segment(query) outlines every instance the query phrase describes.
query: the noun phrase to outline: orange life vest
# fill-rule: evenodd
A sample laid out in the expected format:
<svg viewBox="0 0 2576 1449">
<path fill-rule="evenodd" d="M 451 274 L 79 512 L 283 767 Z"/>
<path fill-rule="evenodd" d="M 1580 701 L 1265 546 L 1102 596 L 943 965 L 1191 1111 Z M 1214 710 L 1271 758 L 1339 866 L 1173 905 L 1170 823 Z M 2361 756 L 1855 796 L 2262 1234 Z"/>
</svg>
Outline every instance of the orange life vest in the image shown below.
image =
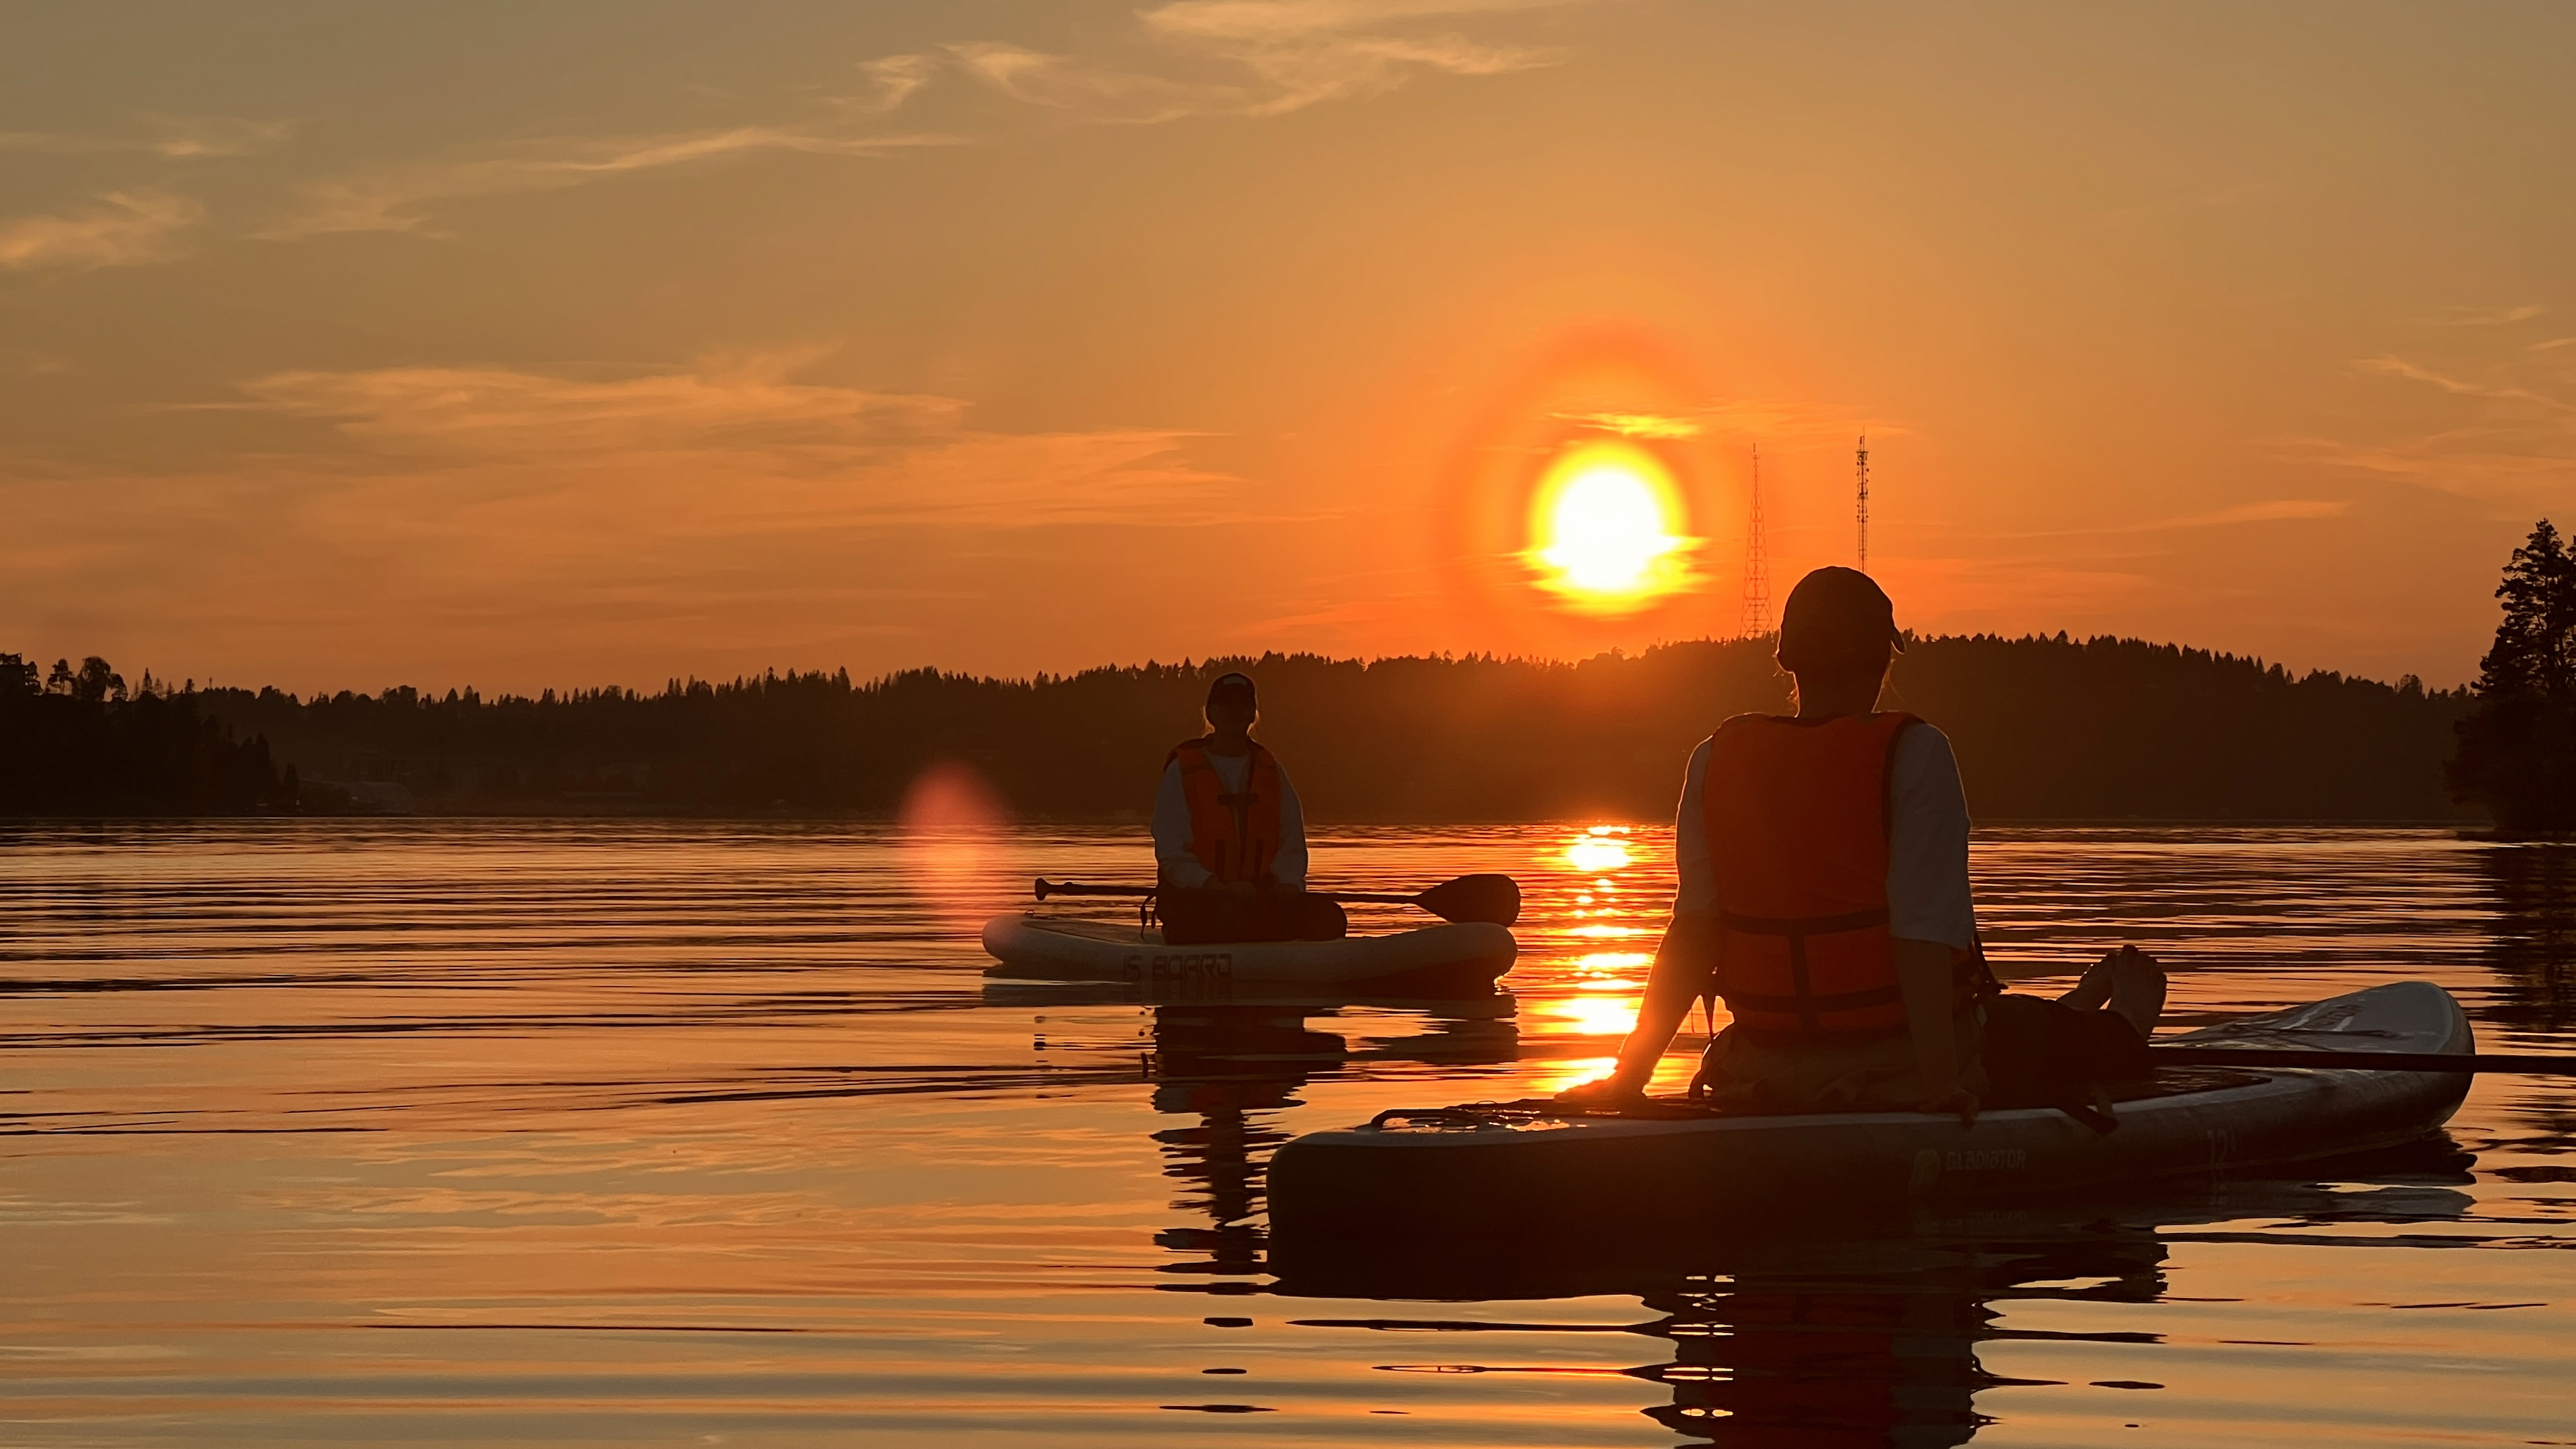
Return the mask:
<svg viewBox="0 0 2576 1449">
<path fill-rule="evenodd" d="M 1714 736 L 1703 784 L 1702 813 L 1720 915 L 1715 988 L 1746 1033 L 1779 1041 L 1846 1041 L 1893 1034 L 1907 1024 L 1889 923 L 1888 892 L 1891 762 L 1898 739 L 1918 718 L 1901 712 L 1811 719 L 1749 714 L 1729 719 Z M 1986 976 L 1978 952 L 1955 952 L 1954 1001 L 1963 1005 L 1977 996 Z"/>
<path fill-rule="evenodd" d="M 1253 742 L 1243 793 L 1227 792 L 1201 738 L 1184 742 L 1172 750 L 1166 765 L 1178 763 L 1190 814 L 1193 855 L 1217 882 L 1265 880 L 1280 847 L 1282 833 L 1281 776 L 1275 759 L 1259 742 Z"/>
</svg>

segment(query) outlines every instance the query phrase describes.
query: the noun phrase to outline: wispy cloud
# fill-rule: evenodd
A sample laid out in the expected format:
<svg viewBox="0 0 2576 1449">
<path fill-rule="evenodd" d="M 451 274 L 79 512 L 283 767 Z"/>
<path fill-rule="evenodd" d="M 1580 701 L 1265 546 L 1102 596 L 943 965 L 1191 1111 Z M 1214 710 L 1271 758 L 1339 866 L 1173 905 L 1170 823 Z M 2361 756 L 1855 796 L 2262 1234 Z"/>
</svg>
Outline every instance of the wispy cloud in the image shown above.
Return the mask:
<svg viewBox="0 0 2576 1449">
<path fill-rule="evenodd" d="M 2524 431 L 2466 427 L 2369 443 L 2313 435 L 2273 439 L 2273 447 L 2286 456 L 2469 497 L 2513 499 L 2564 497 L 2569 478 L 2576 473 L 2576 460 L 2570 457 L 2569 438 L 2537 438 Z"/>
<path fill-rule="evenodd" d="M 291 239 L 331 233 L 426 230 L 435 204 L 473 197 L 555 190 L 620 176 L 756 152 L 783 152 L 877 158 L 909 148 L 955 144 L 955 138 L 929 135 L 844 136 L 825 128 L 747 127 L 639 138 L 568 138 L 520 143 L 503 153 L 407 163 L 315 183 L 305 189 L 303 206 L 287 219 L 258 234 L 269 239 Z"/>
<path fill-rule="evenodd" d="M 1784 399 L 1739 397 L 1717 400 L 1694 411 L 1706 431 L 1739 435 L 1786 447 L 1832 446 L 1848 449 L 1862 433 L 1880 440 L 1908 436 L 1914 431 L 1905 424 L 1870 415 L 1857 407 L 1828 403 L 1811 403 Z"/>
<path fill-rule="evenodd" d="M 855 88 L 820 101 L 821 119 L 801 124 L 758 124 L 654 136 L 560 136 L 363 168 L 307 184 L 289 214 L 255 234 L 276 241 L 352 232 L 433 232 L 441 205 L 478 197 L 553 191 L 626 175 L 762 152 L 881 158 L 911 148 L 965 144 L 965 135 L 876 132 L 879 122 L 947 73 L 965 72 L 1015 101 L 1073 112 L 1087 119 L 1157 123 L 1193 115 L 1275 116 L 1330 100 L 1391 90 L 1416 74 L 1491 75 L 1552 63 L 1556 56 L 1542 49 L 1476 40 L 1426 23 L 1567 4 L 1577 0 L 1179 0 L 1140 12 L 1131 61 L 1051 54 L 1000 41 L 971 42 L 879 58 L 860 64 Z M 209 125 L 151 143 L 167 154 L 219 154 L 213 148 L 265 138 L 244 121 L 231 134 Z M 16 140 L 25 149 L 99 148 L 105 140 L 26 133 Z"/>
<path fill-rule="evenodd" d="M 638 679 L 714 648 L 720 657 L 899 660 L 857 640 L 886 631 L 939 639 L 971 616 L 1006 636 L 1030 629 L 1029 600 L 1041 600 L 1042 629 L 1146 606 L 1151 559 L 1170 553 L 1169 532 L 1271 518 L 1244 483 L 1191 461 L 1192 435 L 1147 427 L 1019 432 L 978 423 L 966 400 L 800 382 L 797 356 L 752 355 L 613 375 L 499 366 L 281 372 L 245 381 L 224 435 L 252 441 L 171 467 L 68 466 L 58 458 L 0 456 L 0 597 L 23 614 L 38 600 L 87 599 L 97 617 L 197 621 L 215 633 L 266 637 L 301 669 L 325 655 L 364 675 L 382 667 L 389 641 L 451 650 L 486 667 L 531 651 Z M 1047 534 L 1079 527 L 1079 549 Z"/>
<path fill-rule="evenodd" d="M 961 43 L 949 49 L 964 67 L 1013 100 L 1071 111 L 1092 119 L 1156 124 L 1192 116 L 1278 116 L 1333 100 L 1383 93 L 1422 73 L 1485 77 L 1551 64 L 1559 57 L 1545 48 L 1477 40 L 1450 30 L 1425 29 L 1424 22 L 1536 8 L 1565 0 L 1180 0 L 1140 12 L 1143 37 L 1154 53 L 1124 61 L 1051 54 L 1004 42 Z"/>
<path fill-rule="evenodd" d="M 2319 519 L 2345 516 L 2351 508 L 2349 501 L 2312 499 L 2274 499 L 2256 501 L 2199 513 L 2110 524 L 2086 528 L 2005 532 L 1987 535 L 1994 538 L 2014 540 L 2128 536 L 2266 522 Z"/>
<path fill-rule="evenodd" d="M 2370 423 L 2354 437 L 2299 435 L 2273 439 L 2271 446 L 2287 456 L 2466 496 L 2525 502 L 2561 494 L 2576 469 L 2576 364 L 2555 345 L 2513 346 L 2472 333 L 2459 333 L 2450 357 L 2438 365 L 2392 354 L 2358 359 L 2352 365 L 2355 373 L 2400 385 L 2375 397 Z"/>
<path fill-rule="evenodd" d="M 205 208 L 192 199 L 158 191 L 108 192 L 87 210 L 69 214 L 32 216 L 0 223 L 0 268 L 15 270 L 58 268 L 81 270 L 167 261 L 182 253 L 181 235 L 202 222 Z"/>
<path fill-rule="evenodd" d="M 2522 304 L 2507 306 L 2461 306 L 2444 309 L 2430 319 L 2431 325 L 2451 327 L 2480 327 L 2505 325 L 2533 319 L 2543 315 L 2547 309 L 2537 304 Z"/>
<path fill-rule="evenodd" d="M 229 405 L 327 421 L 343 436 L 384 451 L 520 459 L 749 443 L 768 447 L 867 446 L 952 425 L 965 405 L 957 400 L 793 383 L 786 378 L 806 358 L 787 353 L 711 363 L 693 371 L 593 380 L 505 368 L 414 367 L 358 371 L 286 371 L 241 383 L 250 403 Z"/>
<path fill-rule="evenodd" d="M 834 104 L 845 110 L 869 114 L 889 113 L 899 108 L 914 94 L 932 82 L 939 68 L 938 58 L 925 54 L 905 54 L 885 57 L 864 63 L 859 67 L 864 83 L 859 93 L 835 99 Z"/>
<path fill-rule="evenodd" d="M 116 135 L 21 131 L 0 133 L 0 151 L 60 154 L 142 153 L 177 160 L 248 156 L 270 149 L 292 135 L 296 127 L 290 122 L 237 117 L 146 114 L 137 133 Z"/>
<path fill-rule="evenodd" d="M 2544 395 L 2519 384 L 2486 379 L 2466 378 L 2418 365 L 2394 356 L 2361 359 L 2354 364 L 2358 370 L 2422 383 L 2455 395 L 2483 397 L 2530 404 L 2546 409 L 2562 412 L 2576 410 L 2565 400 Z"/>
<path fill-rule="evenodd" d="M 2139 526 L 2136 532 L 2215 527 L 2260 522 L 2330 518 L 2344 516 L 2350 511 L 2350 503 L 2344 500 L 2276 499 L 2237 505 L 2205 513 L 2181 516 Z"/>
<path fill-rule="evenodd" d="M 1145 428 L 1015 434 L 974 427 L 965 400 L 795 382 L 790 376 L 812 353 L 716 359 L 688 371 L 586 379 L 504 367 L 282 372 L 248 380 L 235 407 L 324 423 L 349 449 L 316 462 L 336 474 L 480 479 L 467 493 L 557 497 L 569 512 L 605 506 L 632 526 L 683 537 L 689 527 L 726 535 L 759 528 L 873 528 L 932 525 L 1003 529 L 1087 522 L 1186 524 L 1239 516 L 1226 496 L 1233 480 L 1190 464 L 1180 455 L 1189 434 Z M 650 498 L 649 524 L 636 520 L 637 504 Z"/>
<path fill-rule="evenodd" d="M 1639 412 L 1599 412 L 1578 414 L 1557 414 L 1562 420 L 1574 422 L 1581 426 L 1626 437 L 1641 437 L 1655 439 L 1675 439 L 1695 436 L 1702 431 L 1701 423 L 1691 418 Z"/>
</svg>

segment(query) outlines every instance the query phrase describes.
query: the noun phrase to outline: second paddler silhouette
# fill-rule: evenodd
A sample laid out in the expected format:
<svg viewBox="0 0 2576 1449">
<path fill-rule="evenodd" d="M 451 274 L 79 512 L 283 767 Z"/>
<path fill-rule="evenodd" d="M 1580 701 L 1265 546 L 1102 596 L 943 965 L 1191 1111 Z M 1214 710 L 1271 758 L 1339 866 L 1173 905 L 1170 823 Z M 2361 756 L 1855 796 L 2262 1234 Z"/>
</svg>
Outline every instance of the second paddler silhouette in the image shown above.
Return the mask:
<svg viewBox="0 0 2576 1449">
<path fill-rule="evenodd" d="M 1246 673 L 1228 672 L 1213 680 L 1204 705 L 1207 732 L 1172 749 L 1159 780 L 1152 820 L 1158 879 L 1158 908 L 1166 944 L 1339 939 L 1347 933 L 1347 918 L 1340 904 L 1305 890 L 1309 861 L 1302 806 L 1286 771 L 1273 754 L 1250 734 L 1259 717 L 1257 687 Z"/>
</svg>

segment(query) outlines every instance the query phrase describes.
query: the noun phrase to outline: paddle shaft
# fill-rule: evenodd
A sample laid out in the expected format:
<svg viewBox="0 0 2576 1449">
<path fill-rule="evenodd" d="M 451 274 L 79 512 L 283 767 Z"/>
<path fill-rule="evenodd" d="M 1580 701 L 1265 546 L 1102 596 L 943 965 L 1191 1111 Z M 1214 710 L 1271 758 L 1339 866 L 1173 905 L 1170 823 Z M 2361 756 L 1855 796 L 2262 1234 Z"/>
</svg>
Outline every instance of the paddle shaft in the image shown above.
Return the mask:
<svg viewBox="0 0 2576 1449">
<path fill-rule="evenodd" d="M 2158 1065 L 2263 1068 L 2335 1069 L 2453 1073 L 2576 1074 L 2576 1057 L 2521 1054 L 2442 1054 L 2356 1051 L 2282 1050 L 2152 1045 L 2151 1056 Z"/>
<path fill-rule="evenodd" d="M 1035 897 L 1041 901 L 1052 895 L 1096 895 L 1130 897 L 1146 897 L 1158 895 L 1158 888 L 1125 885 L 1070 882 L 1054 882 L 1040 879 L 1036 882 Z M 1411 905 L 1420 903 L 1420 896 L 1384 893 L 1341 892 L 1337 893 L 1315 893 L 1337 902 L 1359 902 Z"/>
</svg>

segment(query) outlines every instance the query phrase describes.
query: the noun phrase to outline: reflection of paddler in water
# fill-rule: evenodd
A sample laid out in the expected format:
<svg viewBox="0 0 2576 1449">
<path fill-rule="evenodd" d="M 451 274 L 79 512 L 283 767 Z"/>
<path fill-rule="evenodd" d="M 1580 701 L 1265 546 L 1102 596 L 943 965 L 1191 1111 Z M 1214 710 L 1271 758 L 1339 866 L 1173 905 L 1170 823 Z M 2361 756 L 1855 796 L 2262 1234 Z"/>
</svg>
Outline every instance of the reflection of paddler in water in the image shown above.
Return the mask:
<svg viewBox="0 0 2576 1449">
<path fill-rule="evenodd" d="M 1974 1118 L 1983 1100 L 2056 1104 L 2079 1079 L 2145 1070 L 2144 1038 L 2163 1006 L 2163 976 L 2145 956 L 2127 947 L 2105 958 L 2061 1004 L 1996 996 L 1979 947 L 1968 872 L 1969 814 L 1948 738 L 1918 717 L 1875 708 L 1894 658 L 1904 648 L 1887 595 L 1864 573 L 1830 566 L 1807 574 L 1784 605 L 1776 659 L 1795 678 L 1796 715 L 1736 715 L 1691 755 L 1676 823 L 1677 900 L 1633 1029 L 1611 1076 L 1564 1094 L 1578 1103 L 1609 1105 L 1640 1096 L 1692 1003 L 1706 993 L 1724 999 L 1735 1020 L 1709 1045 L 1700 1082 L 1719 1103 L 1769 1111 L 1911 1109 Z M 2069 1110 L 2096 1112 L 2078 1091 Z"/>
<path fill-rule="evenodd" d="M 1792 1251 L 1643 1294 L 1644 1306 L 1667 1317 L 1656 1328 L 1675 1345 L 1670 1363 L 1634 1371 L 1666 1384 L 1673 1402 L 1643 1412 L 1675 1432 L 1745 1449 L 1862 1449 L 1866 1446 L 1952 1446 L 1967 1443 L 1986 1420 L 1973 1406 L 1977 1391 L 2007 1382 L 1988 1371 L 1977 1357 L 1977 1342 L 1997 1335 L 1995 1302 L 2020 1296 L 2025 1285 L 2092 1279 L 2097 1284 L 2066 1296 L 2131 1303 L 2155 1302 L 2163 1293 L 2164 1244 L 2142 1230 L 2047 1243 L 1983 1242 L 1970 1254 L 1909 1243 L 1855 1244 L 1803 1254 Z"/>
<path fill-rule="evenodd" d="M 1175 1207 L 1207 1214 L 1211 1226 L 1166 1229 L 1155 1236 L 1159 1247 L 1206 1255 L 1183 1270 L 1228 1275 L 1260 1273 L 1263 1238 L 1253 1221 L 1264 1208 L 1261 1161 L 1288 1136 L 1258 1115 L 1300 1105 L 1293 1093 L 1307 1083 L 1359 1061 L 1410 1060 L 1465 1064 L 1510 1061 L 1518 1052 L 1509 996 L 1495 993 L 1431 1007 L 1423 1034 L 1351 1047 L 1339 1034 L 1307 1028 L 1308 1014 L 1335 1010 L 1338 1002 L 1189 1002 L 1152 1006 L 1152 1102 L 1157 1112 L 1198 1115 L 1197 1125 L 1164 1129 L 1152 1135 L 1165 1157 L 1165 1174 L 1191 1186 Z"/>
<path fill-rule="evenodd" d="M 1346 917 L 1338 903 L 1305 892 L 1308 856 L 1301 802 L 1277 759 L 1249 734 L 1259 715 L 1254 681 L 1240 672 L 1221 675 L 1211 685 L 1204 708 L 1208 734 L 1178 745 L 1168 757 L 1157 792 L 1152 825 L 1158 869 L 1158 908 L 1166 944 L 1337 939 L 1347 933 Z"/>
<path fill-rule="evenodd" d="M 1174 1206 L 1208 1215 L 1210 1227 L 1167 1228 L 1155 1234 L 1158 1247 L 1205 1255 L 1188 1269 L 1222 1275 L 1260 1273 L 1261 1235 L 1253 1221 L 1264 1207 L 1260 1168 L 1254 1159 L 1283 1143 L 1288 1134 L 1258 1121 L 1255 1114 L 1297 1105 L 1292 1092 L 1315 1076 L 1339 1066 L 1347 1052 L 1340 1036 L 1307 1029 L 1301 1007 L 1204 1002 L 1153 1006 L 1153 1105 L 1157 1112 L 1198 1115 L 1197 1125 L 1159 1130 L 1152 1135 L 1165 1159 L 1164 1172 L 1190 1186 Z"/>
</svg>

